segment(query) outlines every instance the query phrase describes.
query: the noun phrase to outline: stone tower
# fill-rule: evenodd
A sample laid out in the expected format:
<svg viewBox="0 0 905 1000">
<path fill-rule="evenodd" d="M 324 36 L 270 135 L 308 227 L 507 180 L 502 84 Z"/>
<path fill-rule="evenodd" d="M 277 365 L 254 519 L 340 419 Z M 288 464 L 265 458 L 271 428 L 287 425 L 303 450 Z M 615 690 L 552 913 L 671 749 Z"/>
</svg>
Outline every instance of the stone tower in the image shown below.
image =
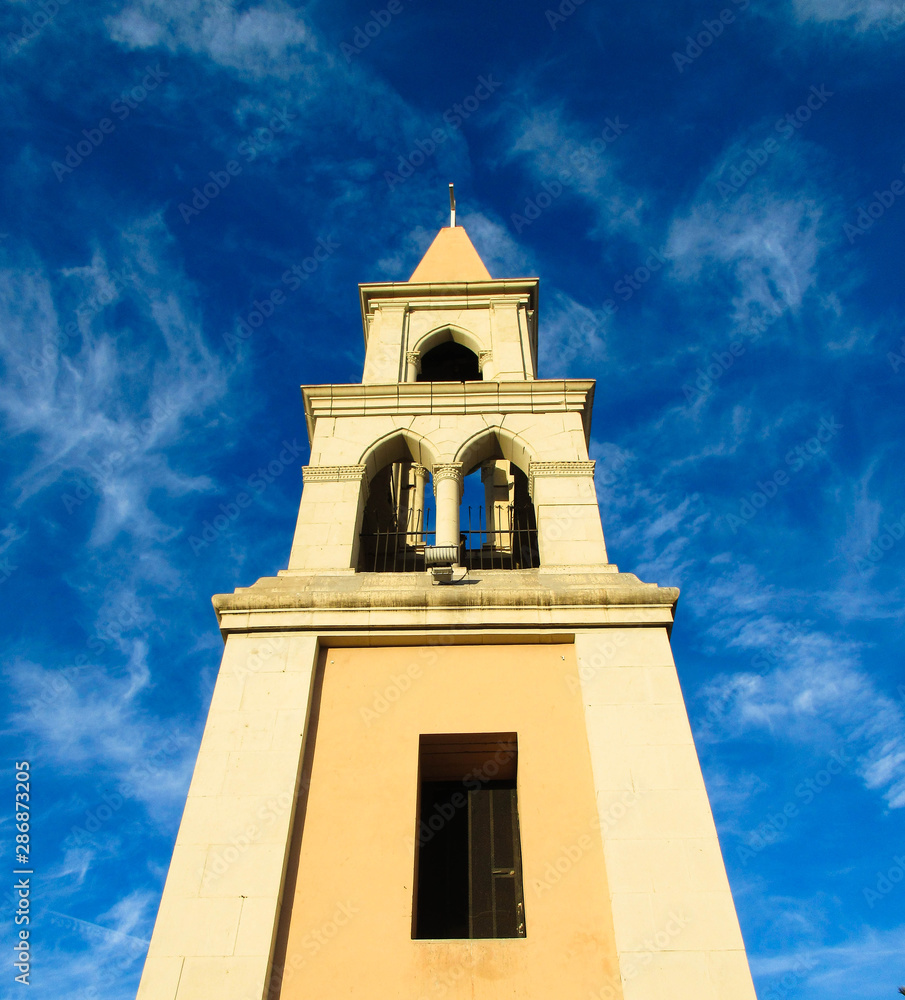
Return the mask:
<svg viewBox="0 0 905 1000">
<path fill-rule="evenodd" d="M 492 279 L 461 226 L 441 229 L 409 282 L 360 285 L 366 356 L 361 384 L 302 387 L 311 452 L 288 569 L 214 601 L 226 647 L 144 971 L 138 1000 L 420 1000 L 437 996 L 473 1000 L 754 1000 L 753 984 L 669 644 L 678 592 L 618 571 L 607 559 L 588 449 L 594 381 L 537 378 L 538 280 Z M 479 479 L 483 512 L 466 517 L 462 484 Z"/>
</svg>

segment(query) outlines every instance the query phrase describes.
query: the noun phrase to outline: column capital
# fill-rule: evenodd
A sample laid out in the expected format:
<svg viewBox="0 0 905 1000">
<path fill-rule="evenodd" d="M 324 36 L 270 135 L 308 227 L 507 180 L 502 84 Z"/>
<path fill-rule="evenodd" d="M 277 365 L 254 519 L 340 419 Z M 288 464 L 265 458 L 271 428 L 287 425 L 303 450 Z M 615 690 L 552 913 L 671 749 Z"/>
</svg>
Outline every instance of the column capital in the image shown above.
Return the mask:
<svg viewBox="0 0 905 1000">
<path fill-rule="evenodd" d="M 444 480 L 453 480 L 458 484 L 460 499 L 464 489 L 463 472 L 463 463 L 459 462 L 449 463 L 436 464 L 433 466 L 432 473 L 434 496 L 437 497 L 437 487 L 438 483 Z"/>
<path fill-rule="evenodd" d="M 415 476 L 425 480 L 430 476 L 430 470 L 422 464 L 415 462 L 411 463 L 411 471 Z"/>
<path fill-rule="evenodd" d="M 492 361 L 493 355 L 492 350 L 482 350 L 478 352 L 479 370 L 482 371 L 486 365 Z"/>
</svg>

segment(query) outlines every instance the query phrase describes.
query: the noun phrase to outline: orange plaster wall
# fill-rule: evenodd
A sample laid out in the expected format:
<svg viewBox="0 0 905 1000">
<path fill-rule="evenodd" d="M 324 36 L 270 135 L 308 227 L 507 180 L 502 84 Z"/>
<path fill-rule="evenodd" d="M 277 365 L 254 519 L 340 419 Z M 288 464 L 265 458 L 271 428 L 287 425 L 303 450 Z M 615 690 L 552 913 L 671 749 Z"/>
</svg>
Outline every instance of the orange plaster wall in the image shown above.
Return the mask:
<svg viewBox="0 0 905 1000">
<path fill-rule="evenodd" d="M 280 931 L 286 962 L 279 1000 L 468 998 L 478 1000 L 621 997 L 608 890 L 575 657 L 572 645 L 423 646 L 327 649 L 323 655 L 323 678 L 307 808 L 294 833 L 298 879 L 288 878 Z M 518 734 L 518 788 L 527 935 L 524 939 L 429 941 L 411 939 L 419 734 L 513 732 Z"/>
</svg>

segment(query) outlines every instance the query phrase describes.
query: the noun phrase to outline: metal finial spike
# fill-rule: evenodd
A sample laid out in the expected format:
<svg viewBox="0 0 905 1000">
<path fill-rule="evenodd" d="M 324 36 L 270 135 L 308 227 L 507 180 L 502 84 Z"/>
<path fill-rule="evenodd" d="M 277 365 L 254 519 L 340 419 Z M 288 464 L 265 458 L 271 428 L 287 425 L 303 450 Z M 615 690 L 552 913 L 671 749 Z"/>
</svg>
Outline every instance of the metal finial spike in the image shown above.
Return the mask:
<svg viewBox="0 0 905 1000">
<path fill-rule="evenodd" d="M 453 228 L 456 226 L 456 206 L 454 188 L 454 184 L 449 182 L 450 217 L 450 227 Z"/>
</svg>

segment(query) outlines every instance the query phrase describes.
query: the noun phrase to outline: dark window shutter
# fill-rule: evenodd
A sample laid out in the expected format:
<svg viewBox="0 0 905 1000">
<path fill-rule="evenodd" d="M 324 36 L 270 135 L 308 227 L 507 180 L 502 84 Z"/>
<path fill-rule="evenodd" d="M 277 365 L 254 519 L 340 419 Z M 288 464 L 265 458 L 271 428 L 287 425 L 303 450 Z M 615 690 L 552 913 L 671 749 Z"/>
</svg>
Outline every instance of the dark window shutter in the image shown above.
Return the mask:
<svg viewBox="0 0 905 1000">
<path fill-rule="evenodd" d="M 516 793 L 515 789 L 497 788 L 468 791 L 469 848 L 469 920 L 470 938 L 520 937 L 525 935 L 524 907 Z"/>
</svg>

